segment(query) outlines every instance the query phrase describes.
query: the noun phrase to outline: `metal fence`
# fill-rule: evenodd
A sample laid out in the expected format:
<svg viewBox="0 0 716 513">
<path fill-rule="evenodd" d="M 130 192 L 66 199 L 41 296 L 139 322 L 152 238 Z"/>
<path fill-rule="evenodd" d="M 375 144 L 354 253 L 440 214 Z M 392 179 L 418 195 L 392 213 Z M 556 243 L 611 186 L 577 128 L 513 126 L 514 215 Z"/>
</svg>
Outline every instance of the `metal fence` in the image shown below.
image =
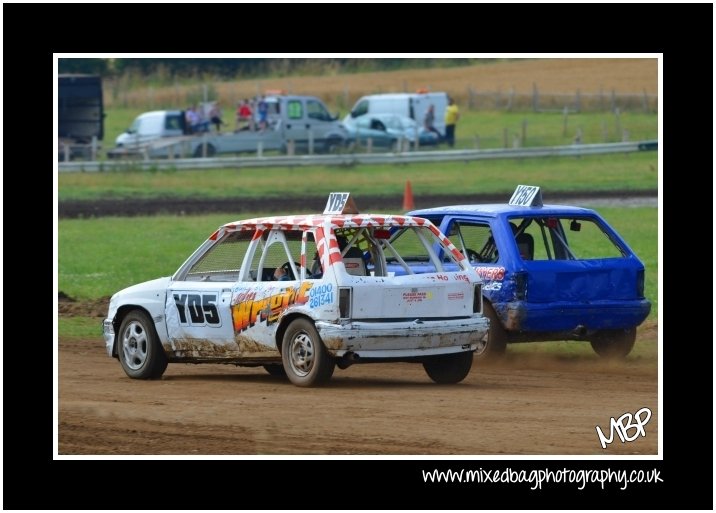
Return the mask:
<svg viewBox="0 0 716 513">
<path fill-rule="evenodd" d="M 468 85 L 463 99 L 468 110 L 489 110 L 551 112 L 623 112 L 630 111 L 635 112 L 654 113 L 658 112 L 658 95 L 648 94 L 645 89 L 640 93 L 617 93 L 615 89 L 607 90 L 601 90 L 596 93 L 585 93 L 578 89 L 571 93 L 550 93 L 540 92 L 535 82 L 530 94 L 518 93 L 513 89 L 505 91 L 481 91 Z"/>
<path fill-rule="evenodd" d="M 577 144 L 562 146 L 499 149 L 422 151 L 381 153 L 285 156 L 235 157 L 147 160 L 128 160 L 93 162 L 62 162 L 58 164 L 58 172 L 107 172 L 129 170 L 154 170 L 167 169 L 176 170 L 230 168 L 289 167 L 314 166 L 352 166 L 360 164 L 388 164 L 430 162 L 465 161 L 546 157 L 575 157 L 591 155 L 615 153 L 626 153 L 657 150 L 659 144 L 655 139 L 646 141 L 597 144 Z"/>
</svg>

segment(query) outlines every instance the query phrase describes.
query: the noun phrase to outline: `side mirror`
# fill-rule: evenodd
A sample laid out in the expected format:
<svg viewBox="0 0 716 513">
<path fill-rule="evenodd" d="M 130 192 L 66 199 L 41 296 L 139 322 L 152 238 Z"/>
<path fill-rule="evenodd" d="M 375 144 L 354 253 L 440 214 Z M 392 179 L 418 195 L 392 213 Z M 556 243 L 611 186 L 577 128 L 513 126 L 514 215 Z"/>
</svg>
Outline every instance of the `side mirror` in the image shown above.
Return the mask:
<svg viewBox="0 0 716 513">
<path fill-rule="evenodd" d="M 575 231 L 577 232 L 581 230 L 581 223 L 575 220 L 572 220 L 570 223 L 570 231 Z"/>
</svg>

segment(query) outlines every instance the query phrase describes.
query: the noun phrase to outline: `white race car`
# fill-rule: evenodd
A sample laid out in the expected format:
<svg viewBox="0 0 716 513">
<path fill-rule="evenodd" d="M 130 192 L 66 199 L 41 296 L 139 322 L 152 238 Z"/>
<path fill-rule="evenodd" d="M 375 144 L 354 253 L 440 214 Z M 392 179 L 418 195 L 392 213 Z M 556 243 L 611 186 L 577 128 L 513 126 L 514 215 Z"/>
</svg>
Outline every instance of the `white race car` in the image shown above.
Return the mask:
<svg viewBox="0 0 716 513">
<path fill-rule="evenodd" d="M 468 261 L 433 224 L 422 218 L 398 215 L 359 214 L 348 193 L 331 193 L 324 214 L 259 218 L 229 223 L 216 230 L 173 275 L 126 288 L 112 296 L 103 328 L 108 356 L 117 357 L 128 377 L 153 380 L 162 376 L 169 362 L 194 363 L 224 363 L 248 366 L 262 366 L 272 375 L 285 375 L 297 386 L 313 386 L 329 380 L 336 365 L 343 369 L 354 363 L 397 361 L 421 362 L 430 378 L 437 383 L 456 383 L 468 376 L 476 347 L 489 330 L 489 322 L 482 314 L 481 280 Z M 434 272 L 415 273 L 406 262 L 417 259 L 430 264 Z M 397 264 L 405 273 L 390 272 Z"/>
</svg>

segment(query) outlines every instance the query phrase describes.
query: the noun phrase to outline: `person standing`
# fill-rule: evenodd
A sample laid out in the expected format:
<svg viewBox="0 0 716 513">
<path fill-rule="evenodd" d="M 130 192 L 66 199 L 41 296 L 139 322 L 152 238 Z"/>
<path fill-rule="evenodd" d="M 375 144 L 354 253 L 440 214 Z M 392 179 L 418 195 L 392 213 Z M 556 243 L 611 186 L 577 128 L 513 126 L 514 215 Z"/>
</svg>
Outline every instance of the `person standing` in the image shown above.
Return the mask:
<svg viewBox="0 0 716 513">
<path fill-rule="evenodd" d="M 252 131 L 254 131 L 254 126 L 253 113 L 250 106 L 248 99 L 244 99 L 237 109 L 237 119 L 236 130 L 237 132 L 245 128 L 247 128 Z"/>
<path fill-rule="evenodd" d="M 430 132 L 434 132 L 438 138 L 438 143 L 442 137 L 439 131 L 435 128 L 434 123 L 435 120 L 434 105 L 430 104 L 424 118 L 424 127 L 426 131 Z"/>
<path fill-rule="evenodd" d="M 455 137 L 455 132 L 456 124 L 460 116 L 458 108 L 453 98 L 449 96 L 448 101 L 448 105 L 445 112 L 445 138 L 447 143 L 451 148 L 454 147 Z"/>
<path fill-rule="evenodd" d="M 221 125 L 224 124 L 222 119 L 222 114 L 220 106 L 218 102 L 214 102 L 209 113 L 209 117 L 210 123 L 214 124 L 216 128 L 218 134 L 221 130 Z"/>
<path fill-rule="evenodd" d="M 257 110 L 259 117 L 259 127 L 260 131 L 264 131 L 268 126 L 268 103 L 266 102 L 265 95 L 262 95 L 258 103 Z"/>
</svg>

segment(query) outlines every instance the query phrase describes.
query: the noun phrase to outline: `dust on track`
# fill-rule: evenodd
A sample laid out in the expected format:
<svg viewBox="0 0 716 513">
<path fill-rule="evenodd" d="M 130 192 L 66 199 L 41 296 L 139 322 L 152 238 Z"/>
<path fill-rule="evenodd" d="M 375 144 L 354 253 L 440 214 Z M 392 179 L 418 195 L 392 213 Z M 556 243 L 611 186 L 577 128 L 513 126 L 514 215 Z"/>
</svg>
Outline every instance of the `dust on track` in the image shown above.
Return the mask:
<svg viewBox="0 0 716 513">
<path fill-rule="evenodd" d="M 635 357 L 619 362 L 606 362 L 595 356 L 570 357 L 552 353 L 508 353 L 503 361 L 493 364 L 476 363 L 468 377 L 460 385 L 442 386 L 430 382 L 421 365 L 402 363 L 355 365 L 345 370 L 338 370 L 326 387 L 306 389 L 295 387 L 285 379 L 270 376 L 263 369 L 218 365 L 170 364 L 163 378 L 156 381 L 132 380 L 125 375 L 117 360 L 107 356 L 102 340 L 62 338 L 59 342 L 59 455 L 578 455 L 657 454 L 657 360 Z M 646 436 L 629 443 L 614 442 L 603 451 L 595 431 L 597 424 L 608 433 L 610 419 L 646 406 L 654 413 L 646 428 Z M 655 327 L 639 330 L 638 344 L 656 344 Z"/>
</svg>

